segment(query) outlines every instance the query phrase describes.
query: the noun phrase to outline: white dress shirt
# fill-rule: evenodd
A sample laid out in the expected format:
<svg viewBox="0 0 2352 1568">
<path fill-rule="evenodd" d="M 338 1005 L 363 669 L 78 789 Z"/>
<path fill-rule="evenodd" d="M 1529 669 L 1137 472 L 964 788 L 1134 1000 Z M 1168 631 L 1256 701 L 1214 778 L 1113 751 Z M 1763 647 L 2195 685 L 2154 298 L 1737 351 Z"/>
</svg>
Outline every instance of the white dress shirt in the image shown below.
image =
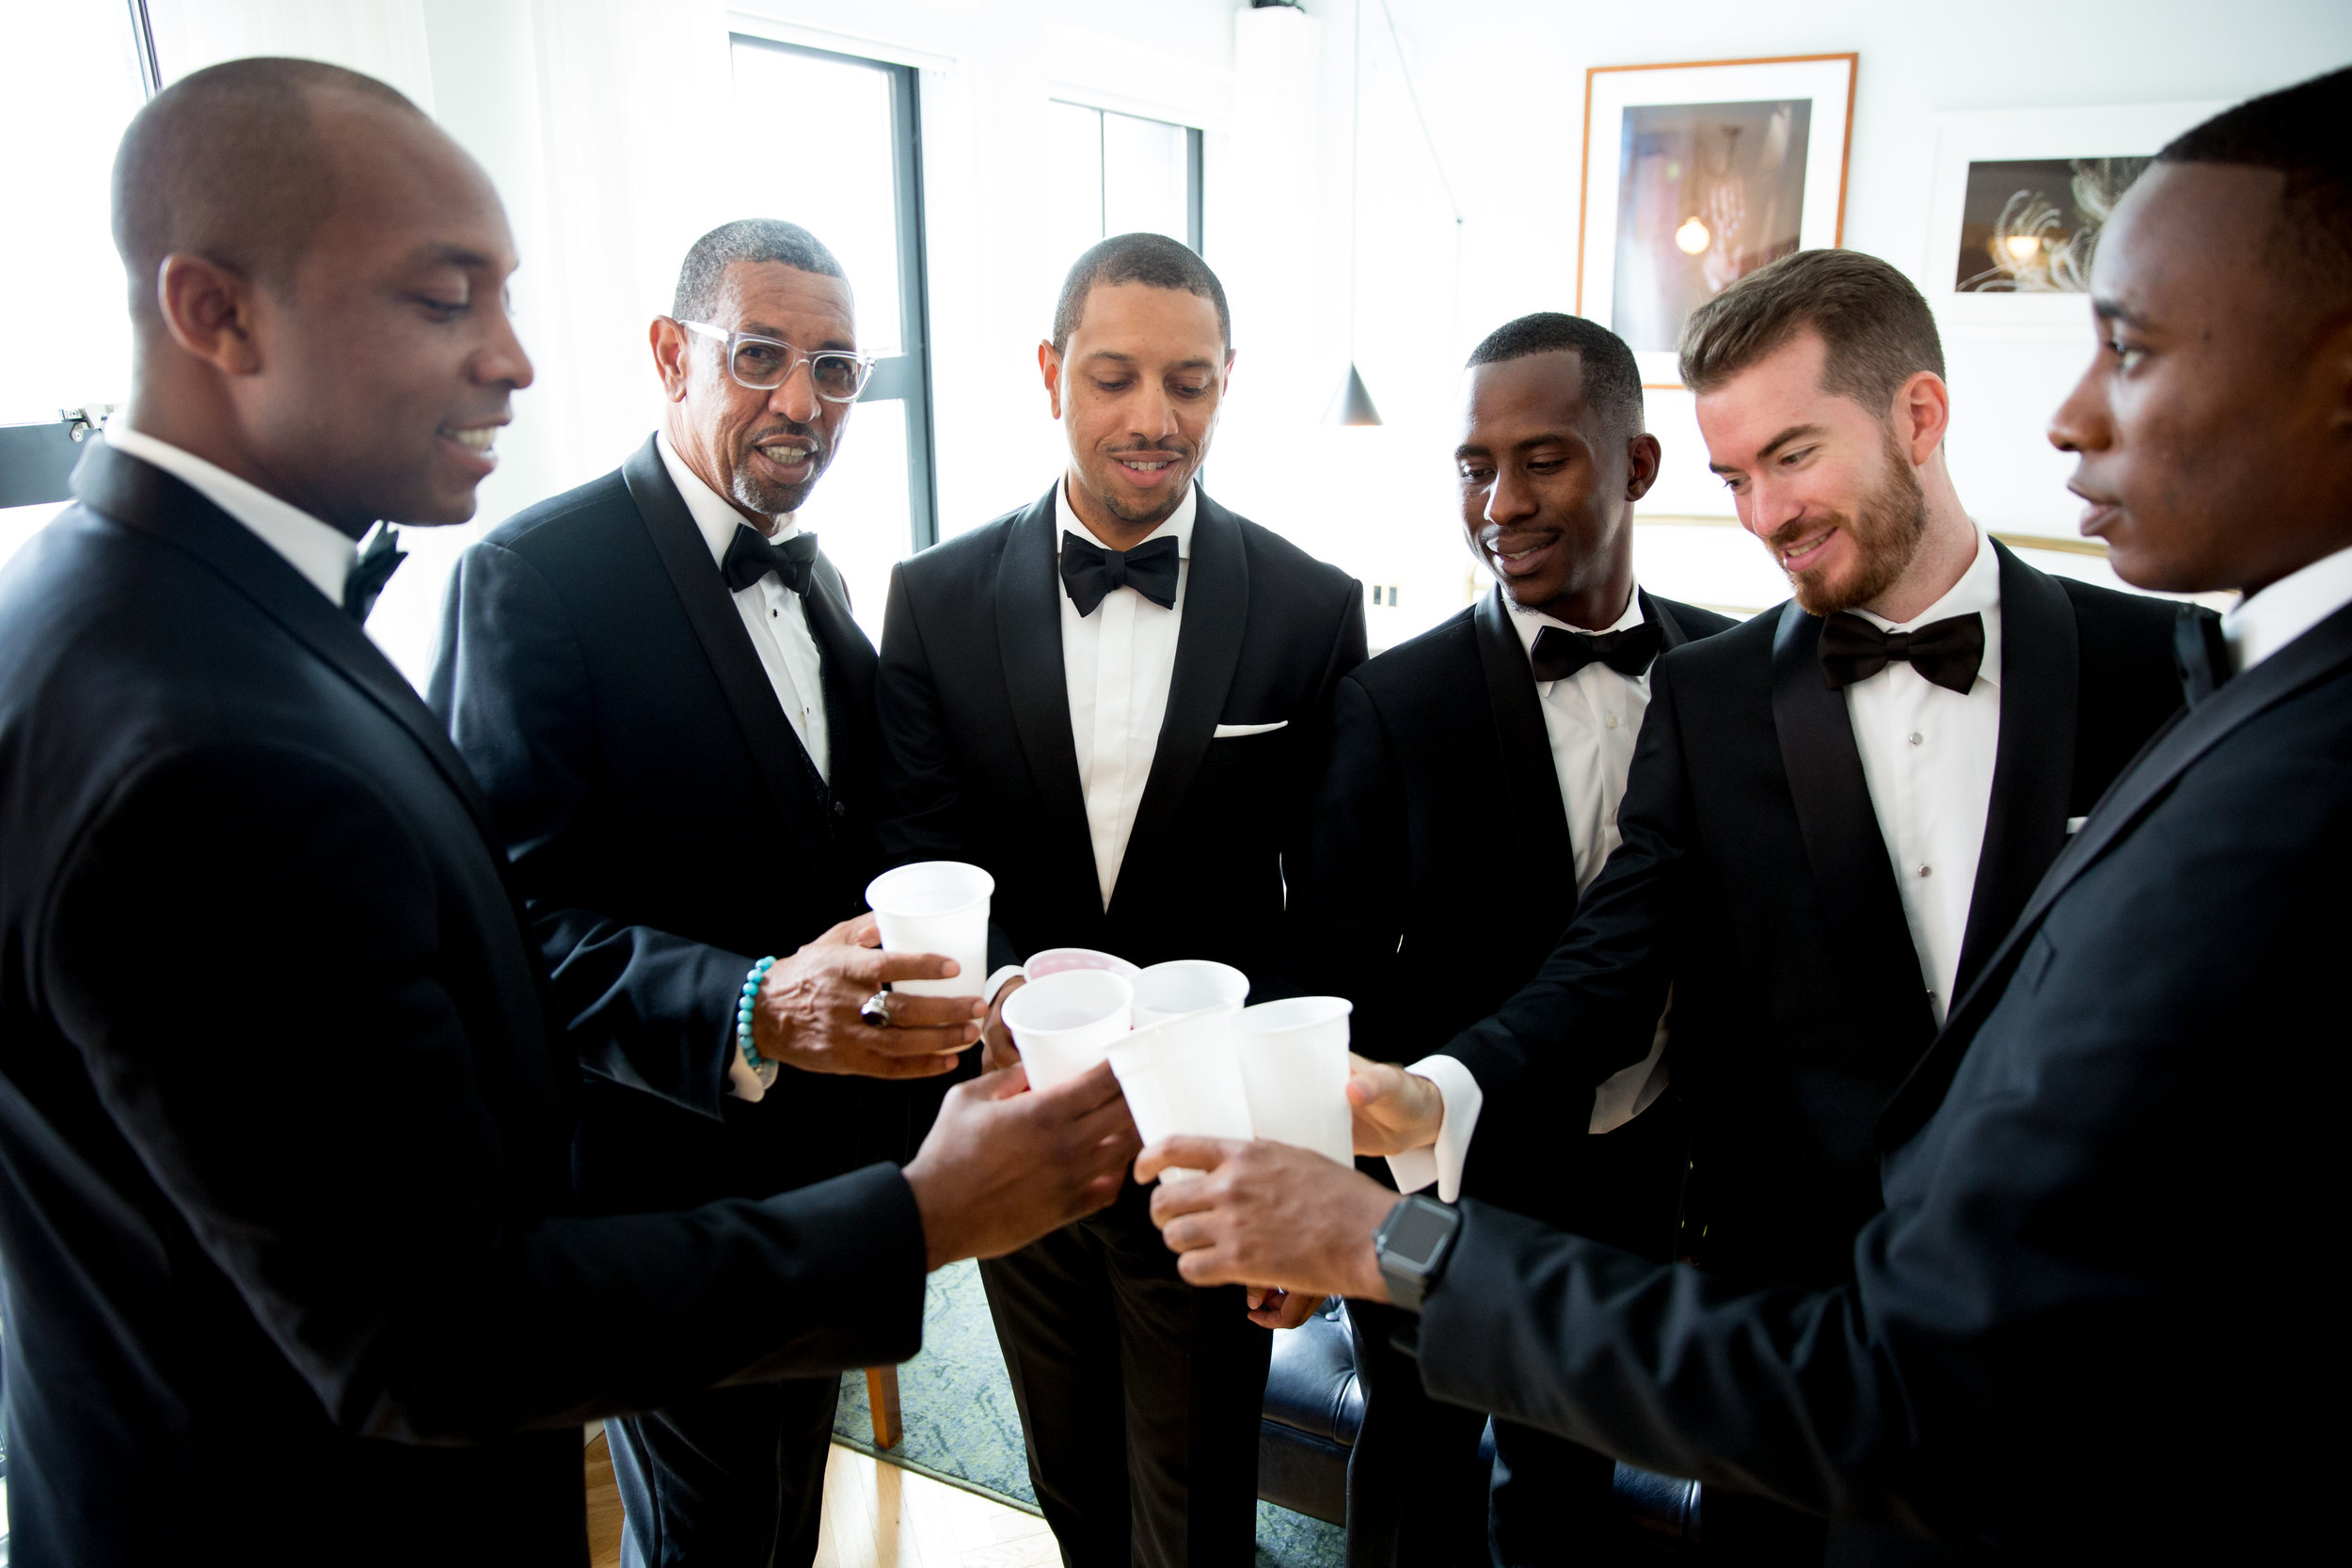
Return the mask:
<svg viewBox="0 0 2352 1568">
<path fill-rule="evenodd" d="M 1568 830 L 1578 895 L 1588 888 L 1620 841 L 1617 816 L 1649 690 L 1647 672 L 1629 677 L 1596 660 L 1563 680 L 1535 682 Z M 1406 1069 L 1437 1085 L 1445 1109 L 1438 1146 L 1391 1157 L 1391 1174 L 1401 1191 L 1413 1192 L 1436 1182 L 1442 1201 L 1454 1202 L 1484 1097 L 1474 1076 L 1456 1058 L 1438 1053 Z M 1662 1018 L 1646 1059 L 1612 1076 L 1597 1091 L 1588 1132 L 1610 1132 L 1647 1108 L 1668 1083 L 1662 1057 L 1667 1031 Z M 1518 609 L 1504 597 L 1512 624 L 1532 661 L 1534 642 L 1546 626 L 1590 633 L 1543 612 Z M 1621 614 L 1600 632 L 1614 632 L 1640 625 L 1644 620 L 1637 585 Z"/>
<path fill-rule="evenodd" d="M 1859 611 L 1884 631 L 1905 631 L 1972 611 L 1982 616 L 1985 647 L 1978 676 L 1967 693 L 1956 693 L 1926 680 L 1906 661 L 1891 661 L 1884 671 L 1847 688 L 1848 709 L 1880 830 L 1888 851 L 1933 1016 L 1941 1026 L 1955 981 L 1989 807 L 1998 742 L 2001 641 L 1998 559 L 1980 528 L 1976 555 L 1957 584 L 1923 613 L 1899 625 Z M 1458 1060 L 1439 1054 L 1407 1069 L 1437 1085 L 1444 1110 L 1436 1144 L 1391 1162 L 1401 1191 L 1412 1191 L 1435 1181 L 1444 1201 L 1455 1197 L 1483 1098 L 1472 1074 Z M 1620 1072 L 1597 1096 L 1595 1127 L 1613 1085 L 1622 1094 L 1627 1072 Z M 1628 1072 L 1639 1073 L 1658 1060 L 1667 1026 L 1662 1021 L 1648 1061 Z"/>
<path fill-rule="evenodd" d="M 1882 837 L 1887 848 L 1933 1017 L 1940 1028 L 1952 998 L 1988 815 L 1999 736 L 2002 644 L 1998 558 L 1980 529 L 1976 556 L 1955 586 L 1921 614 L 1900 625 L 1857 610 L 1882 630 L 1906 632 L 1948 618 L 1975 613 L 1982 616 L 1985 649 L 1977 678 L 1965 694 L 1928 682 L 1907 660 L 1890 661 L 1885 669 L 1845 689 L 1849 713 Z"/>
<path fill-rule="evenodd" d="M 2222 633 L 2231 650 L 2234 672 L 2244 673 L 2352 601 L 2352 546 L 2314 562 L 2243 600 L 2222 618 Z"/>
<path fill-rule="evenodd" d="M 1188 485 L 1179 507 L 1145 539 L 1175 538 L 1180 558 L 1176 603 L 1165 610 L 1128 585 L 1107 594 L 1091 614 L 1081 617 L 1065 588 L 1059 594 L 1062 648 L 1074 748 L 1104 907 L 1108 907 L 1153 759 L 1169 693 L 1188 575 L 1189 539 L 1197 511 L 1197 491 Z M 1069 506 L 1066 478 L 1056 493 L 1059 532 L 1104 548 Z"/>
<path fill-rule="evenodd" d="M 339 530 L 208 461 L 173 445 L 132 429 L 119 415 L 108 421 L 103 436 L 110 446 L 180 479 L 262 540 L 340 610 L 342 604 L 345 583 L 358 553 L 357 543 Z"/>
<path fill-rule="evenodd" d="M 801 598 L 771 574 L 731 595 L 778 702 L 820 777 L 830 778 L 829 731 L 822 693 L 821 658 Z M 678 456 L 665 436 L 657 435 L 657 449 L 716 562 L 722 563 L 738 527 L 749 525 L 742 513 L 705 483 Z M 800 532 L 792 514 L 774 519 L 779 526 L 767 539 L 777 546 Z"/>
</svg>

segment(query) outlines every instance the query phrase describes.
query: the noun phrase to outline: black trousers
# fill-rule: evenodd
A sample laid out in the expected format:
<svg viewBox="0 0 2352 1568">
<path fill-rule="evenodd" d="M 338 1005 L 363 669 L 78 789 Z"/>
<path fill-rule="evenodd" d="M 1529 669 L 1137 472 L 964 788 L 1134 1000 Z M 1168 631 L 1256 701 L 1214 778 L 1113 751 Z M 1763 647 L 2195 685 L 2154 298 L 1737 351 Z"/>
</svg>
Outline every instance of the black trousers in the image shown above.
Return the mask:
<svg viewBox="0 0 2352 1568">
<path fill-rule="evenodd" d="M 740 1386 L 707 1391 L 646 1415 L 607 1419 L 604 1425 L 627 1518 L 620 1560 L 624 1568 L 810 1568 L 819 1544 L 823 1486 L 839 1385 L 835 1377 Z"/>
<path fill-rule="evenodd" d="M 1201 1290 L 1184 1283 L 1148 1215 L 1149 1190 L 1129 1181 L 1112 1208 L 979 1268 L 1025 1432 L 1031 1481 L 1069 1568 L 1247 1568 L 1254 1562 L 1259 1432 L 1271 1344 L 1271 1333 L 1250 1323 L 1239 1287 Z"/>
</svg>

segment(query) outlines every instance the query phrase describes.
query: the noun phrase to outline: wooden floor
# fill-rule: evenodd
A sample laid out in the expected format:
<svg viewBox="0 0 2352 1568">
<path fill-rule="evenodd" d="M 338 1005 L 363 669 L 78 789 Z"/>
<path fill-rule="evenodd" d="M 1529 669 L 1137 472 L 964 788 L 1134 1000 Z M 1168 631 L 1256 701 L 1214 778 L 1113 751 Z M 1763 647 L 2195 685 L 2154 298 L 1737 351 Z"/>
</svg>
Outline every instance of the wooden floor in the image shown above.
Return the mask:
<svg viewBox="0 0 2352 1568">
<path fill-rule="evenodd" d="M 1052 1568 L 1060 1561 L 1052 1536 L 1041 1520 L 1014 1509 L 835 1446 L 828 1463 L 822 1540 L 817 1557 L 817 1568 Z M 618 1568 L 622 1511 L 602 1434 L 585 1449 L 592 1568 Z"/>
</svg>

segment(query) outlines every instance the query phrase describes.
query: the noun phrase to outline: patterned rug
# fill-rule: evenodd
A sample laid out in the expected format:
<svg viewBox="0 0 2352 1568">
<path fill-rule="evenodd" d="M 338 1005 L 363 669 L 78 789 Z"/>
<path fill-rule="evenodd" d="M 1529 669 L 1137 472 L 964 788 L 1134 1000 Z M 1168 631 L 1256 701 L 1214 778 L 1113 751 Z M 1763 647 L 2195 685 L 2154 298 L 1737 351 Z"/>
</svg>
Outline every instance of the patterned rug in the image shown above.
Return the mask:
<svg viewBox="0 0 2352 1568">
<path fill-rule="evenodd" d="M 897 1448 L 883 1451 L 873 1445 L 870 1410 L 863 1372 L 844 1374 L 835 1428 L 836 1439 L 863 1453 L 991 1497 L 1033 1514 L 1039 1513 L 1027 1472 L 1024 1442 L 1012 1394 L 976 1266 L 966 1261 L 931 1275 L 926 1302 L 923 1350 L 899 1371 L 904 1434 Z M 1260 1502 L 1257 1561 L 1260 1568 L 1342 1568 L 1343 1534 L 1337 1527 Z"/>
</svg>

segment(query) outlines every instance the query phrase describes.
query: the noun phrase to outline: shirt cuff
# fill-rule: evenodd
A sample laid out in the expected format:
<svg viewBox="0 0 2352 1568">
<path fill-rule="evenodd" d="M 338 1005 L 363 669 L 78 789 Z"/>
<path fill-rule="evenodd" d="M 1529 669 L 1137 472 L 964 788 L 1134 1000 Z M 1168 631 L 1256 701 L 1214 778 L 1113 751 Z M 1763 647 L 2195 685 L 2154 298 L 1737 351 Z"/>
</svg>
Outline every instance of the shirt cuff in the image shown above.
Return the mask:
<svg viewBox="0 0 2352 1568">
<path fill-rule="evenodd" d="M 778 1075 L 778 1063 L 765 1059 L 757 1069 L 754 1069 L 744 1059 L 734 1035 L 731 1031 L 725 1044 L 729 1053 L 727 1092 L 730 1097 L 755 1103 L 762 1099 Z"/>
<path fill-rule="evenodd" d="M 984 983 L 982 995 L 984 1002 L 993 1005 L 1003 986 L 1011 978 L 1025 978 L 1025 971 L 1022 965 L 1009 964 L 1000 967 L 991 973 Z"/>
<path fill-rule="evenodd" d="M 1390 1157 L 1390 1170 L 1399 1192 L 1413 1193 L 1436 1183 L 1439 1200 L 1451 1204 L 1458 1199 L 1468 1150 L 1483 1104 L 1483 1091 L 1470 1069 L 1451 1055 L 1438 1054 L 1426 1057 L 1405 1069 L 1409 1073 L 1428 1079 L 1438 1090 L 1443 1111 L 1436 1144 Z"/>
</svg>

